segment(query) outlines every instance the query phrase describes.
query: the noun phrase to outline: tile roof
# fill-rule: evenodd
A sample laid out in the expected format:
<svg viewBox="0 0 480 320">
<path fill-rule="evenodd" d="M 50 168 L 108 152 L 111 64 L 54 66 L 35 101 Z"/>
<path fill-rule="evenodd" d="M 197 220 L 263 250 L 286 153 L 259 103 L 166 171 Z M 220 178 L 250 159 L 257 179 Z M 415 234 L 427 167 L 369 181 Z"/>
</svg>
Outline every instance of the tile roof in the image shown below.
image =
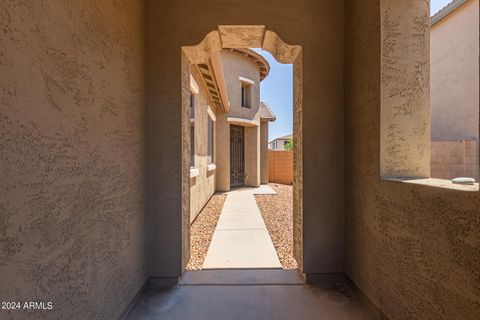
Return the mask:
<svg viewBox="0 0 480 320">
<path fill-rule="evenodd" d="M 274 139 L 269 142 L 270 143 L 276 140 L 288 140 L 293 139 L 293 134 L 288 134 L 290 135 L 286 135 L 284 136 L 278 137 Z"/>
<path fill-rule="evenodd" d="M 456 9 L 462 5 L 469 1 L 470 0 L 453 0 L 443 8 L 434 15 L 431 18 L 431 25 L 432 25 L 443 19 L 445 17 L 451 13 Z"/>
<path fill-rule="evenodd" d="M 271 109 L 266 102 L 262 101 L 260 102 L 259 113 L 261 120 L 274 121 L 276 120 L 276 117 Z"/>
</svg>

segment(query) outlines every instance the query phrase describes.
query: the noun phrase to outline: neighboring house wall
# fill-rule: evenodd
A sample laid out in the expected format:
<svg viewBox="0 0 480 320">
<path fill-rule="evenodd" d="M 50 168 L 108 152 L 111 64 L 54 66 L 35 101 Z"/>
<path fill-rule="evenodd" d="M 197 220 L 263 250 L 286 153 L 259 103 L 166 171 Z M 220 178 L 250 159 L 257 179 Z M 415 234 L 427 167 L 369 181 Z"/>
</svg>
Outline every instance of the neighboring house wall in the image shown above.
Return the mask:
<svg viewBox="0 0 480 320">
<path fill-rule="evenodd" d="M 478 170 L 479 164 L 478 151 L 469 148 L 478 148 L 479 110 L 479 0 L 469 0 L 433 24 L 431 28 L 431 48 L 430 52 L 431 64 L 431 132 L 432 136 L 431 153 L 431 176 L 436 178 L 449 179 L 462 176 L 472 177 L 478 179 Z"/>
<path fill-rule="evenodd" d="M 290 140 L 288 139 L 276 139 L 270 143 L 270 148 L 274 150 L 285 150 L 285 143 L 286 143 Z"/>
<path fill-rule="evenodd" d="M 195 95 L 195 123 L 194 127 L 195 133 L 195 163 L 194 168 L 198 170 L 198 174 L 190 179 L 190 212 L 191 214 L 190 219 L 191 223 L 208 201 L 215 191 L 215 170 L 208 171 L 208 120 L 210 116 L 207 111 L 208 105 L 208 98 L 207 89 L 201 77 L 196 68 L 192 68 L 192 75 L 196 82 L 199 88 L 199 93 Z M 215 112 L 213 108 L 210 109 Z"/>
<path fill-rule="evenodd" d="M 0 311 L 1 319 L 117 319 L 143 285 L 149 275 L 146 250 L 147 246 L 145 204 L 146 164 L 145 116 L 146 30 L 144 1 L 85 0 L 81 1 L 0 1 L 0 22 L 2 33 L 0 37 L 0 240 L 0 301 L 52 301 L 53 310 L 27 310 Z"/>
<path fill-rule="evenodd" d="M 268 150 L 269 172 L 269 181 L 273 183 L 288 184 L 293 184 L 293 151 L 284 150 L 286 151 Z"/>
<path fill-rule="evenodd" d="M 245 185 L 252 186 L 256 187 L 260 185 L 260 131 L 258 126 L 251 127 L 245 127 Z"/>
<path fill-rule="evenodd" d="M 431 87 L 430 91 L 431 101 L 431 129 L 433 141 L 448 141 L 478 139 L 479 121 L 479 0 L 470 0 L 431 26 L 431 47 L 430 51 L 431 61 Z"/>
<path fill-rule="evenodd" d="M 479 161 L 478 140 L 472 140 L 468 141 L 433 141 L 431 144 L 431 167 L 432 177 L 443 179 L 451 179 L 455 177 L 472 177 L 479 181 Z"/>
<path fill-rule="evenodd" d="M 255 120 L 258 120 L 258 114 L 260 102 L 260 74 L 258 65 L 248 59 L 237 53 L 231 52 L 225 50 L 221 52 L 221 58 L 228 95 L 228 99 L 230 103 L 230 109 L 228 113 L 228 117 L 236 117 Z M 241 77 L 254 81 L 251 90 L 251 104 L 250 108 L 241 107 L 241 90 L 242 82 L 238 79 Z"/>
</svg>

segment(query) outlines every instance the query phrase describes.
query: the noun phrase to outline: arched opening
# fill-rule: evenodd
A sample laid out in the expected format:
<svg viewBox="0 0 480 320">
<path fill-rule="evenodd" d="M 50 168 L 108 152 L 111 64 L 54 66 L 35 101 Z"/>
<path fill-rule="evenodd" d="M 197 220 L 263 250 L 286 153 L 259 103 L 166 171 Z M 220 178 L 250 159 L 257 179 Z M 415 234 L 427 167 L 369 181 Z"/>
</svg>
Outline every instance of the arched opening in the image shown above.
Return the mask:
<svg viewBox="0 0 480 320">
<path fill-rule="evenodd" d="M 182 255 L 184 268 L 190 257 L 190 224 L 192 220 L 190 194 L 192 179 L 203 178 L 198 172 L 194 164 L 195 159 L 193 155 L 195 143 L 192 132 L 196 132 L 194 128 L 196 120 L 192 118 L 192 106 L 195 100 L 196 82 L 191 76 L 195 65 L 207 78 L 215 78 L 213 69 L 222 67 L 219 61 L 219 52 L 226 49 L 249 56 L 254 61 L 263 59 L 248 51 L 249 48 L 260 48 L 269 52 L 278 62 L 293 65 L 293 138 L 294 142 L 293 159 L 293 237 L 294 258 L 298 261 L 299 270 L 302 271 L 303 252 L 302 173 L 302 71 L 301 46 L 285 44 L 276 33 L 268 30 L 263 26 L 219 26 L 217 30 L 208 33 L 198 45 L 182 47 L 182 170 L 183 174 L 182 183 L 182 192 L 184 196 L 182 203 Z M 217 190 L 226 191 L 237 183 L 249 185 L 256 185 L 265 178 L 247 172 L 245 181 L 233 181 L 231 175 L 231 166 L 221 166 L 217 164 L 214 169 L 214 185 Z M 227 112 L 229 107 L 229 102 L 224 99 L 222 93 L 227 89 L 216 81 L 211 82 L 207 80 L 206 84 L 213 93 L 210 97 L 209 101 L 215 108 Z M 247 139 L 256 124 L 246 123 L 244 118 L 238 117 L 233 120 L 229 118 L 229 122 L 246 132 L 241 134 Z M 251 85 L 249 79 L 240 79 L 242 83 L 241 106 L 247 109 L 250 102 L 248 93 Z M 213 156 L 210 151 L 218 148 L 218 154 L 214 154 L 216 158 L 222 157 L 221 152 L 231 159 L 232 154 L 218 147 L 219 143 L 215 142 L 215 149 L 209 146 L 203 149 L 208 152 L 207 159 Z M 260 66 L 260 76 L 266 72 L 265 67 Z M 258 124 L 258 137 L 260 134 L 262 125 Z M 231 136 L 229 132 L 224 132 L 224 136 Z M 221 138 L 223 133 L 219 132 Z"/>
</svg>

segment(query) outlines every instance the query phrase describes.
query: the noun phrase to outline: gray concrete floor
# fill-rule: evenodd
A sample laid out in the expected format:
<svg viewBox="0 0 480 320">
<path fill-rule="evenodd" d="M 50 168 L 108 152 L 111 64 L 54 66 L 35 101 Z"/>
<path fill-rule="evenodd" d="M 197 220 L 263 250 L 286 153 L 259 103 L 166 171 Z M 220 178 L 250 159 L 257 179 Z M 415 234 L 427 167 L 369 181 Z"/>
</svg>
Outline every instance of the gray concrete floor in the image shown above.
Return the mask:
<svg viewBox="0 0 480 320">
<path fill-rule="evenodd" d="M 128 315 L 127 320 L 180 319 L 206 319 L 210 320 L 223 319 L 245 319 L 316 319 L 335 320 L 339 319 L 364 320 L 372 320 L 376 318 L 356 300 L 354 295 L 346 285 L 341 283 L 327 286 L 314 286 L 300 284 L 292 273 L 278 274 L 269 274 L 266 269 L 260 273 L 253 271 L 239 271 L 231 270 L 238 273 L 229 275 L 224 273 L 215 278 L 215 271 L 204 273 L 195 271 L 185 275 L 179 285 L 172 287 L 149 288 L 141 296 L 139 300 Z M 281 284 L 284 279 L 287 284 Z"/>
</svg>

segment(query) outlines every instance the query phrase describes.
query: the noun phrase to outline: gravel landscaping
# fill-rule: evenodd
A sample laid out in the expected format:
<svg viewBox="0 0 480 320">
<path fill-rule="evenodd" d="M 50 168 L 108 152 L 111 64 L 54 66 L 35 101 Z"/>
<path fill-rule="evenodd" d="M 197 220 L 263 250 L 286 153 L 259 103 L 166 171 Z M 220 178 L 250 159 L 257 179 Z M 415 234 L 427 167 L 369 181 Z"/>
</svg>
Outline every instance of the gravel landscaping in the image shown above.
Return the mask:
<svg viewBox="0 0 480 320">
<path fill-rule="evenodd" d="M 293 187 L 290 185 L 273 184 L 269 184 L 277 193 L 277 195 L 256 195 L 255 197 L 259 208 L 268 230 L 273 243 L 278 255 L 283 268 L 284 269 L 297 269 L 298 265 L 293 256 Z"/>
<path fill-rule="evenodd" d="M 198 215 L 191 226 L 190 231 L 190 243 L 191 247 L 190 256 L 190 260 L 185 268 L 188 270 L 201 270 L 214 232 L 222 210 L 227 195 L 214 194 L 209 201 Z"/>
</svg>

